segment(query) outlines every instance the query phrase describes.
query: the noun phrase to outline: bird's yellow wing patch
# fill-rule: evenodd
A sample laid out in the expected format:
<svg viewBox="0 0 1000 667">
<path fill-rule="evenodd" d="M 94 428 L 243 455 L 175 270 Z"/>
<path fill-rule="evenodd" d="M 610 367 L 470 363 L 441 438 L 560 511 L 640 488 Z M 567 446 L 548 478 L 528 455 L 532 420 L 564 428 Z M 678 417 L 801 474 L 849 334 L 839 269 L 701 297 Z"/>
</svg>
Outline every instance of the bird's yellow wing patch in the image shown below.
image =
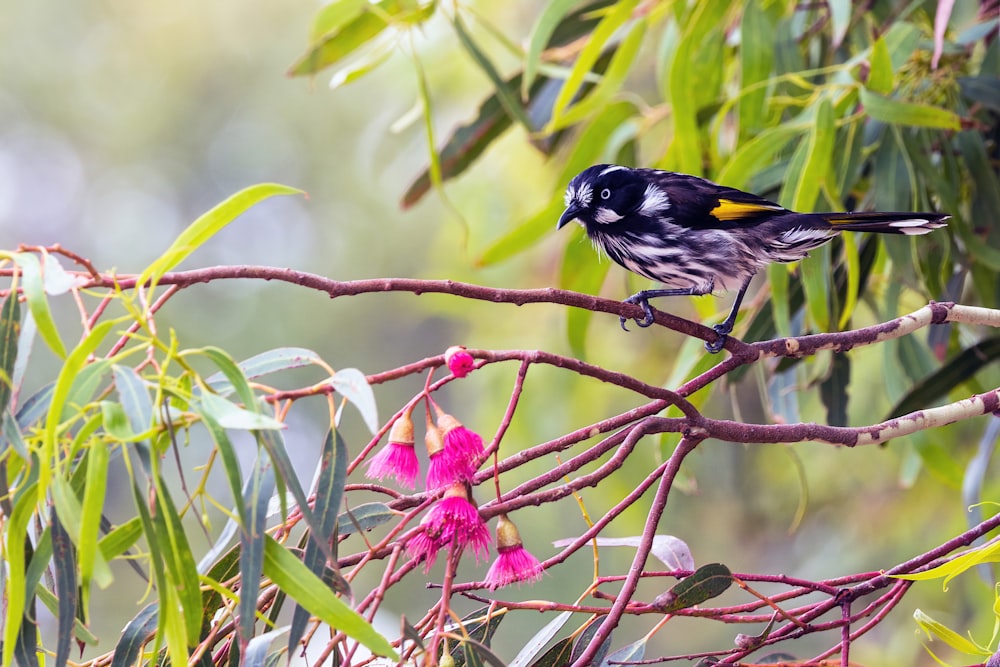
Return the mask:
<svg viewBox="0 0 1000 667">
<path fill-rule="evenodd" d="M 720 221 L 725 221 L 738 220 L 746 218 L 759 217 L 762 213 L 769 212 L 775 212 L 784 210 L 781 206 L 773 205 L 741 202 L 725 199 L 720 199 L 718 205 L 710 211 L 710 214 Z"/>
</svg>

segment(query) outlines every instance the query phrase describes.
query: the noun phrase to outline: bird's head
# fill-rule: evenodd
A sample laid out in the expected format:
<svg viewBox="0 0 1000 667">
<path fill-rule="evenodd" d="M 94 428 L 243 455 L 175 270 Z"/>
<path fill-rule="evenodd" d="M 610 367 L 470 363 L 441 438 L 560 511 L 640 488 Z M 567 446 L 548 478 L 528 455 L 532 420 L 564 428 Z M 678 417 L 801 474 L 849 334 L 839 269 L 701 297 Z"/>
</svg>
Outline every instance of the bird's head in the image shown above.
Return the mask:
<svg viewBox="0 0 1000 667">
<path fill-rule="evenodd" d="M 566 208 L 559 219 L 557 228 L 561 228 L 570 222 L 575 220 L 589 231 L 617 223 L 627 216 L 634 214 L 654 215 L 658 212 L 651 209 L 656 204 L 646 195 L 649 184 L 639 171 L 618 165 L 602 164 L 586 169 L 573 178 L 567 188 L 565 195 Z"/>
</svg>

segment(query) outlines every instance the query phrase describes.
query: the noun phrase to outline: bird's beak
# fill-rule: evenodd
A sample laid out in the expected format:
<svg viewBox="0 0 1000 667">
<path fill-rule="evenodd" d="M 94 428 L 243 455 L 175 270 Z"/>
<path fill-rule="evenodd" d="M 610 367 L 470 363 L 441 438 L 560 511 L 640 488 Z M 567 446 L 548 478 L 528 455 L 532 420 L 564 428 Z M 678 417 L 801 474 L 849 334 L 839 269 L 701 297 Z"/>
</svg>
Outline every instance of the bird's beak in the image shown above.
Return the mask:
<svg viewBox="0 0 1000 667">
<path fill-rule="evenodd" d="M 581 209 L 575 202 L 571 202 L 560 217 L 557 225 L 557 229 L 560 229 L 567 224 L 577 219 L 577 216 Z"/>
</svg>

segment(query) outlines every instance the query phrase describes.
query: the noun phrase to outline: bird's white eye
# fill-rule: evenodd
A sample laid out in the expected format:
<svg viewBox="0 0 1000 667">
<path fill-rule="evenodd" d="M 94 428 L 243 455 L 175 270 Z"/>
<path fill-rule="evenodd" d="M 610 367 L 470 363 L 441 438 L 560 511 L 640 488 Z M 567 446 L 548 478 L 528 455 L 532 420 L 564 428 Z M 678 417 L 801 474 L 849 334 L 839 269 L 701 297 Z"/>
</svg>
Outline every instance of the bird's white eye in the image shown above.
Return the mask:
<svg viewBox="0 0 1000 667">
<path fill-rule="evenodd" d="M 602 199 L 602 200 L 606 200 L 610 198 L 611 194 L 611 193 L 610 189 L 606 188 L 601 191 L 600 195 Z"/>
</svg>

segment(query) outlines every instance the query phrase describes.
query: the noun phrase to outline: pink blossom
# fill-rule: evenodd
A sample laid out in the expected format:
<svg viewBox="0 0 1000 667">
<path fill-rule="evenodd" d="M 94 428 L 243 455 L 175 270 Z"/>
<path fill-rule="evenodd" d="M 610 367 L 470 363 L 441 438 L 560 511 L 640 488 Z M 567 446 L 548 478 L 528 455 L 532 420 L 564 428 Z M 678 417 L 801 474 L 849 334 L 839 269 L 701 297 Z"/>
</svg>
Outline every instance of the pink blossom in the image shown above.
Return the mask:
<svg viewBox="0 0 1000 667">
<path fill-rule="evenodd" d="M 393 477 L 403 486 L 411 489 L 415 487 L 415 480 L 420 468 L 414 447 L 413 425 L 410 411 L 407 411 L 394 422 L 390 431 L 388 444 L 368 462 L 367 477 L 380 480 L 386 477 Z"/>
<path fill-rule="evenodd" d="M 437 425 L 443 434 L 444 449 L 453 449 L 469 459 L 474 466 L 484 452 L 483 441 L 481 436 L 467 428 L 451 415 L 439 411 Z"/>
<path fill-rule="evenodd" d="M 469 500 L 465 483 L 455 483 L 450 486 L 441 500 L 434 505 L 421 522 L 422 530 L 411 538 L 407 544 L 407 551 L 415 561 L 426 560 L 425 570 L 429 570 L 436 559 L 437 553 L 442 547 L 454 545 L 458 550 L 471 549 L 476 561 L 487 557 L 490 538 L 489 532 L 477 509 Z"/>
<path fill-rule="evenodd" d="M 539 580 L 542 575 L 541 565 L 537 558 L 524 548 L 518 530 L 512 521 L 505 515 L 500 515 L 497 530 L 497 548 L 498 556 L 491 566 L 484 581 L 487 585 L 492 590 L 514 583 L 526 582 L 533 583 Z"/>
<path fill-rule="evenodd" d="M 429 458 L 429 463 L 426 484 L 428 490 L 443 488 L 457 482 L 464 482 L 471 479 L 475 473 L 475 469 L 468 456 L 454 447 L 446 447 L 443 441 L 440 430 L 429 422 L 425 439 Z"/>
<path fill-rule="evenodd" d="M 445 351 L 445 360 L 449 369 L 456 378 L 465 378 L 474 368 L 475 358 L 468 352 L 464 346 L 452 346 Z"/>
</svg>

